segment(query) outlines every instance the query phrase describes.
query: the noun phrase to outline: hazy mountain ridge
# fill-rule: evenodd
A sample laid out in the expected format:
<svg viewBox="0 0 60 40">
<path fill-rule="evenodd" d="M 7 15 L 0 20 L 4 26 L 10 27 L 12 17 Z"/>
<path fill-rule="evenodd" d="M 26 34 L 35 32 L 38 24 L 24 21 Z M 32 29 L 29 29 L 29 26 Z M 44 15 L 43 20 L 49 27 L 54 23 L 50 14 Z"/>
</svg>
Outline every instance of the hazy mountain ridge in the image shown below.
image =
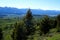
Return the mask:
<svg viewBox="0 0 60 40">
<path fill-rule="evenodd" d="M 0 7 L 0 16 L 1 16 L 5 15 L 3 16 L 7 15 L 5 16 L 10 15 L 19 15 L 26 14 L 26 13 L 28 9 L 27 8 L 23 9 L 14 8 L 8 7 Z M 60 14 L 60 11 L 52 10 L 47 10 L 35 9 L 31 9 L 33 15 L 56 15 Z"/>
</svg>

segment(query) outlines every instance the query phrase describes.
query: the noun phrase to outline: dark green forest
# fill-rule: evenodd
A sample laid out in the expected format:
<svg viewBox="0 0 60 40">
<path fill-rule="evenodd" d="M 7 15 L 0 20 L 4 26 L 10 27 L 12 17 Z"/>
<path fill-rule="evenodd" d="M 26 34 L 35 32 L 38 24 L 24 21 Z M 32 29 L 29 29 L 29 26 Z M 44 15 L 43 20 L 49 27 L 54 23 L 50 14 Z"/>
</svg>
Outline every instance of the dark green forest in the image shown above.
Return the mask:
<svg viewBox="0 0 60 40">
<path fill-rule="evenodd" d="M 31 11 L 29 8 L 26 14 L 23 18 L 19 19 L 21 18 L 0 18 L 0 40 L 60 40 L 60 15 L 58 15 L 55 17 L 51 17 L 47 15 L 46 15 L 41 18 L 42 17 L 37 18 L 33 16 Z"/>
</svg>

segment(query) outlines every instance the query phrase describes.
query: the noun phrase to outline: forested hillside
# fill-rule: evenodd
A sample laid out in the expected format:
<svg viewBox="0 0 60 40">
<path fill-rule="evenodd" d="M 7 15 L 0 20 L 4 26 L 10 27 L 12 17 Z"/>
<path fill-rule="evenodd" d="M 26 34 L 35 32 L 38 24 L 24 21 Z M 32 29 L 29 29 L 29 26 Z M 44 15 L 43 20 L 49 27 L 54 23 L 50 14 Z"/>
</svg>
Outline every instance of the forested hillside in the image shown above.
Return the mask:
<svg viewBox="0 0 60 40">
<path fill-rule="evenodd" d="M 9 17 L 5 18 L 7 17 L 1 18 L 0 19 L 0 40 L 60 40 L 60 15 L 55 16 L 53 17 L 46 15 L 40 16 L 42 15 L 36 15 L 38 16 L 34 15 L 36 16 L 32 15 L 32 11 L 29 9 L 28 9 L 25 16 L 21 18 L 22 17 L 7 18 Z"/>
</svg>

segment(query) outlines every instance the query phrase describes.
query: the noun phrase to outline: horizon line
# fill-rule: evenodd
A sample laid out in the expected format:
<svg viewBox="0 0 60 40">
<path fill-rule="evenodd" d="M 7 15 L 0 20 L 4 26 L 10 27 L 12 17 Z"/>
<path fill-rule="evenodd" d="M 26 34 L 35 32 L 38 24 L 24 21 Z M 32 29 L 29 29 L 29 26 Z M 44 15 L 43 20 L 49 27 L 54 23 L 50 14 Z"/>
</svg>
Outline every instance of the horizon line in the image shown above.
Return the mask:
<svg viewBox="0 0 60 40">
<path fill-rule="evenodd" d="M 35 9 L 39 10 L 37 9 L 42 10 L 51 10 L 60 11 L 60 8 L 59 10 L 53 9 L 47 9 L 35 8 L 24 8 L 12 7 L 6 7 L 8 6 L 1 7 L 0 5 L 0 8 L 11 8 L 22 9 Z"/>
</svg>

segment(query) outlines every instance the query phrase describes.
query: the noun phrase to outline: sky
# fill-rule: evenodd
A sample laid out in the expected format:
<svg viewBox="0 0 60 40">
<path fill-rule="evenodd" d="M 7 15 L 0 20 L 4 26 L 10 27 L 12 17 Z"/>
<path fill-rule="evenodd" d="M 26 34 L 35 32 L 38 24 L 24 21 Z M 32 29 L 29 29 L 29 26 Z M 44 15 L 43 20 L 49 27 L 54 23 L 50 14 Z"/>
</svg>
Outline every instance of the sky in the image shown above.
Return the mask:
<svg viewBox="0 0 60 40">
<path fill-rule="evenodd" d="M 33 9 L 37 9 L 50 10 L 60 10 L 60 0 L 0 0 L 0 7 L 12 7 L 21 9 L 22 8 L 28 8 Z"/>
</svg>

